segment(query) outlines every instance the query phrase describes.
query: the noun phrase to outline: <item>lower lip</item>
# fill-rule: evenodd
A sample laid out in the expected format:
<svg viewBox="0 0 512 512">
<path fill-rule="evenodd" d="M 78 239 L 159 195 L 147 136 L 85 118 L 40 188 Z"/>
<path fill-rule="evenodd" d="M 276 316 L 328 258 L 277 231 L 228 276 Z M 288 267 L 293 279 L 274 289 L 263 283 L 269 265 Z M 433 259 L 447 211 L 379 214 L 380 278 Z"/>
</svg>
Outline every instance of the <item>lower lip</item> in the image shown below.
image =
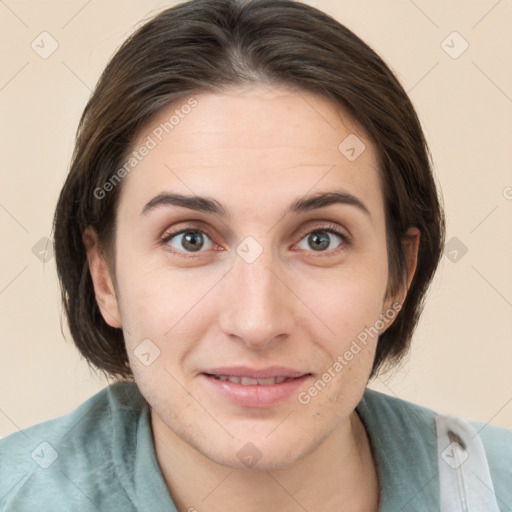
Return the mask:
<svg viewBox="0 0 512 512">
<path fill-rule="evenodd" d="M 234 404 L 243 407 L 263 408 L 273 406 L 284 400 L 297 392 L 312 375 L 307 375 L 271 385 L 244 385 L 226 381 L 220 380 L 202 373 L 201 376 L 208 386 Z"/>
</svg>

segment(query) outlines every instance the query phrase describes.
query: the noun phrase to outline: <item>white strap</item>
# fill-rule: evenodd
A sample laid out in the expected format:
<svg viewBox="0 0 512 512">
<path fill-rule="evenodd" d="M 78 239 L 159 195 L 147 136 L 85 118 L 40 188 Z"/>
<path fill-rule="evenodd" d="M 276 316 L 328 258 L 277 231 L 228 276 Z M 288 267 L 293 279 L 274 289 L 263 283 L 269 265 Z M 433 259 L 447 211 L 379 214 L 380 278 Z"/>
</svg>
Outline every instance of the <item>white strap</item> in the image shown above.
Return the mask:
<svg viewBox="0 0 512 512">
<path fill-rule="evenodd" d="M 493 485 L 483 445 L 477 433 L 469 422 L 461 418 L 454 416 L 437 414 L 436 419 L 438 461 L 440 484 L 440 512 L 500 512 L 497 503 Z"/>
</svg>

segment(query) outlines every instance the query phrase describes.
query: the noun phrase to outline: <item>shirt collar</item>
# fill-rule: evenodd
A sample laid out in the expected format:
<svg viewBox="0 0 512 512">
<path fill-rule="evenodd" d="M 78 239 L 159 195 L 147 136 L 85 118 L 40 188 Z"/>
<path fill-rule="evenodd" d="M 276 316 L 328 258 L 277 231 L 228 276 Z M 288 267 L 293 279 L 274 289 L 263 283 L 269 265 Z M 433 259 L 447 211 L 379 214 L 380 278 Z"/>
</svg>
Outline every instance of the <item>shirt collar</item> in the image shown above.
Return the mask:
<svg viewBox="0 0 512 512">
<path fill-rule="evenodd" d="M 378 472 L 380 495 L 380 505 L 379 512 L 396 512 L 402 510 L 413 510 L 417 512 L 439 510 L 439 485 L 435 428 L 435 412 L 409 402 L 373 390 L 367 389 L 356 409 L 367 431 Z"/>
</svg>

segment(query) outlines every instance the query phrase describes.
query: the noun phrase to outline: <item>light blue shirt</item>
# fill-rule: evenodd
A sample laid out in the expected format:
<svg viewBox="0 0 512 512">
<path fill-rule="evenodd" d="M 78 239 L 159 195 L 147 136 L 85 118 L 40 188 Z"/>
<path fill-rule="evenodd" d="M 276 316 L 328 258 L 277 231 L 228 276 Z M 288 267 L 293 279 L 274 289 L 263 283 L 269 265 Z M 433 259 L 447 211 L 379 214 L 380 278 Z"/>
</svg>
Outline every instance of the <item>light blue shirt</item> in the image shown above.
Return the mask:
<svg viewBox="0 0 512 512">
<path fill-rule="evenodd" d="M 149 410 L 135 383 L 121 382 L 110 386 L 91 397 L 67 415 L 38 424 L 0 439 L 0 512 L 161 512 L 177 512 L 167 488 L 157 462 L 149 419 Z M 377 466 L 381 496 L 379 512 L 434 512 L 440 510 L 438 457 L 436 446 L 436 413 L 429 409 L 368 389 L 356 409 L 366 427 Z M 483 443 L 500 512 L 512 512 L 512 430 L 471 422 Z M 195 507 L 201 511 L 200 503 Z"/>
</svg>

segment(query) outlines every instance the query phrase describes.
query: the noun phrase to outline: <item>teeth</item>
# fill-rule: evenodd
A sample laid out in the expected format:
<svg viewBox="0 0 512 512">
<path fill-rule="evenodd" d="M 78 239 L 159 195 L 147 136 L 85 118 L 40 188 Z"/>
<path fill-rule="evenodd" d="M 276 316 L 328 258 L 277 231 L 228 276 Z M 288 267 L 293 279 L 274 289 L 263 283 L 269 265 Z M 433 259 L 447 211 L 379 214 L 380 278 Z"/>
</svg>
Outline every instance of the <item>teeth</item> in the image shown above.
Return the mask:
<svg viewBox="0 0 512 512">
<path fill-rule="evenodd" d="M 244 385 L 257 385 L 258 383 L 258 379 L 251 378 L 247 377 L 242 377 L 238 379 L 241 384 Z"/>
<path fill-rule="evenodd" d="M 280 383 L 288 379 L 286 377 L 279 377 L 259 379 L 252 378 L 248 377 L 228 376 L 214 376 L 216 379 L 244 385 L 272 385 Z"/>
<path fill-rule="evenodd" d="M 258 384 L 263 385 L 272 385 L 276 383 L 278 379 L 274 378 L 267 378 L 265 379 L 257 379 L 259 380 L 253 379 L 256 380 Z M 242 382 L 243 384 L 243 381 Z"/>
</svg>

